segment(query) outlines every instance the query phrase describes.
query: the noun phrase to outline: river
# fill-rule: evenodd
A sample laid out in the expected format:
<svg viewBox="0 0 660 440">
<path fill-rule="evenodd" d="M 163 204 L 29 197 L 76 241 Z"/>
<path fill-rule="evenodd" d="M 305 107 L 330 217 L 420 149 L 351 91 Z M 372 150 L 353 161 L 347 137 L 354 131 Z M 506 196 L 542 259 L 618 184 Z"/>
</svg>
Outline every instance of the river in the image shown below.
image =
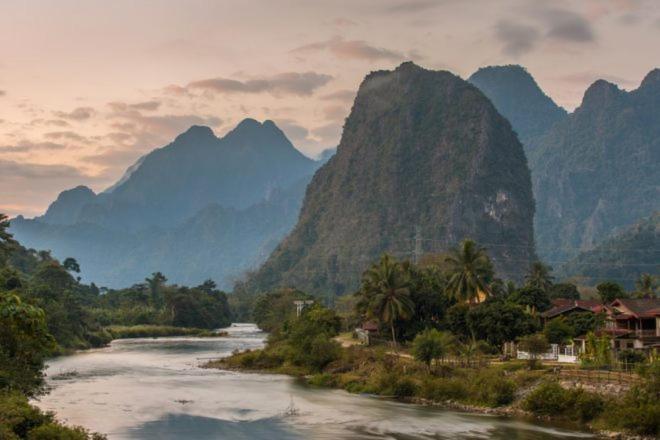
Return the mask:
<svg viewBox="0 0 660 440">
<path fill-rule="evenodd" d="M 231 440 L 330 439 L 523 439 L 586 438 L 586 434 L 516 419 L 463 413 L 400 403 L 368 396 L 353 395 L 343 391 L 311 388 L 290 377 L 275 375 L 241 373 L 198 368 L 206 360 L 225 356 L 237 349 L 257 348 L 263 345 L 265 335 L 251 324 L 237 324 L 228 329 L 230 336 L 221 338 L 193 338 L 189 337 L 119 340 L 104 349 L 91 350 L 51 360 L 47 372 L 51 392 L 36 402 L 41 408 L 54 411 L 60 419 L 107 434 L 110 439 L 196 440 L 225 439 Z"/>
</svg>

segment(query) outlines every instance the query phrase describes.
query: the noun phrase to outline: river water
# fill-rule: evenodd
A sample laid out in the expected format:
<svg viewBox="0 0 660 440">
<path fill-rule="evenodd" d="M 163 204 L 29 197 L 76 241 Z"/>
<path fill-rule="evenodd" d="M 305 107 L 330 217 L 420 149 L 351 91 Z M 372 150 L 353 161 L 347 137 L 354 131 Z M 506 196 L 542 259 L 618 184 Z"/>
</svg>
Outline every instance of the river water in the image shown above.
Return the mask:
<svg viewBox="0 0 660 440">
<path fill-rule="evenodd" d="M 510 418 L 467 414 L 400 403 L 368 396 L 353 395 L 342 391 L 311 388 L 287 376 L 243 373 L 198 368 L 207 360 L 229 355 L 233 350 L 262 347 L 265 335 L 254 326 L 237 324 L 228 329 L 229 338 L 170 338 L 117 340 L 108 347 L 50 360 L 47 372 L 51 392 L 36 403 L 41 408 L 54 411 L 60 419 L 107 434 L 110 439 L 198 440 L 287 439 L 516 439 L 586 438 L 587 434 Z"/>
</svg>

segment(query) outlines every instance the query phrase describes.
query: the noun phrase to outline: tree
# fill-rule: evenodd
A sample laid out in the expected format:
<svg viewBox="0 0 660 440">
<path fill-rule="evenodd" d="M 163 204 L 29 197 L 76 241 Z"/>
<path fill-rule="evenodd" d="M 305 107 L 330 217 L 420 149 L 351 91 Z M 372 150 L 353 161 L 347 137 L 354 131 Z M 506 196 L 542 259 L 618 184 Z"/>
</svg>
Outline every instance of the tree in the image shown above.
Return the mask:
<svg viewBox="0 0 660 440">
<path fill-rule="evenodd" d="M 558 284 L 553 284 L 548 293 L 549 298 L 552 299 L 561 298 L 566 299 L 579 300 L 580 296 L 579 292 L 577 288 L 574 284 L 568 283 L 556 283 Z"/>
<path fill-rule="evenodd" d="M 162 288 L 167 281 L 167 278 L 160 272 L 156 272 L 152 274 L 151 278 L 146 278 L 145 280 L 149 287 L 151 295 L 152 303 L 156 306 L 162 305 L 163 298 L 162 297 Z"/>
<path fill-rule="evenodd" d="M 538 287 L 525 286 L 512 294 L 509 298 L 510 301 L 522 306 L 528 307 L 533 311 L 537 311 L 541 312 L 547 310 L 551 305 L 550 299 L 544 290 L 537 288 Z"/>
<path fill-rule="evenodd" d="M 444 357 L 450 352 L 454 344 L 454 340 L 452 335 L 445 332 L 441 332 L 436 329 L 427 329 L 416 336 L 413 342 L 412 349 L 413 356 L 419 361 L 425 363 L 430 373 L 431 365 L 434 360 Z"/>
<path fill-rule="evenodd" d="M 605 317 L 603 313 L 597 314 L 585 311 L 586 312 L 575 312 L 568 315 L 565 319 L 566 323 L 573 329 L 573 335 L 574 337 L 586 335 L 587 333 L 595 331 L 603 325 Z"/>
<path fill-rule="evenodd" d="M 472 336 L 478 340 L 484 340 L 493 346 L 500 347 L 506 342 L 512 341 L 520 336 L 532 333 L 538 330 L 537 322 L 532 316 L 525 312 L 524 308 L 518 305 L 502 300 L 489 299 L 485 302 L 469 310 L 466 316 L 466 322 Z"/>
<path fill-rule="evenodd" d="M 575 330 L 569 325 L 563 317 L 559 317 L 546 322 L 543 332 L 547 339 L 550 343 L 559 344 L 566 343 L 571 337 L 578 336 L 574 334 Z"/>
<path fill-rule="evenodd" d="M 455 302 L 445 295 L 446 279 L 439 267 L 435 265 L 427 265 L 423 266 L 411 265 L 408 269 L 410 280 L 410 297 L 414 305 L 414 319 L 398 322 L 399 338 L 408 340 L 412 339 L 420 332 L 428 328 L 439 328 L 445 317 L 447 309 Z"/>
<path fill-rule="evenodd" d="M 536 362 L 539 356 L 548 351 L 549 347 L 548 339 L 542 334 L 538 333 L 536 334 L 524 336 L 519 339 L 518 345 L 521 350 L 527 352 L 529 355 L 529 363 L 530 369 L 534 369 L 536 365 Z"/>
<path fill-rule="evenodd" d="M 550 274 L 552 270 L 552 267 L 544 264 L 540 261 L 535 261 L 530 267 L 528 275 L 525 278 L 526 286 L 539 289 L 547 293 L 551 289 L 553 277 Z"/>
<path fill-rule="evenodd" d="M 635 285 L 637 289 L 637 296 L 641 298 L 655 298 L 658 289 L 658 285 L 655 277 L 648 273 L 644 273 L 636 280 Z"/>
<path fill-rule="evenodd" d="M 67 271 L 71 272 L 80 273 L 80 267 L 78 263 L 75 258 L 68 257 L 63 261 L 62 265 Z"/>
<path fill-rule="evenodd" d="M 395 259 L 385 253 L 381 258 L 379 263 L 374 265 L 364 273 L 361 291 L 362 300 L 359 304 L 367 304 L 367 315 L 376 318 L 382 323 L 388 325 L 391 331 L 393 347 L 397 347 L 395 325 L 396 321 L 409 319 L 414 313 L 414 305 L 410 297 L 410 282 L 409 275 Z"/>
<path fill-rule="evenodd" d="M 607 281 L 599 284 L 596 287 L 599 296 L 603 304 L 608 304 L 619 298 L 627 298 L 628 296 L 623 287 L 618 284 L 614 282 Z"/>
<path fill-rule="evenodd" d="M 54 342 L 47 329 L 44 312 L 38 308 L 24 303 L 18 296 L 0 291 L 0 391 L 17 390 L 29 396 L 37 394 L 42 390 L 43 380 L 42 370 L 45 358 L 54 347 Z"/>
<path fill-rule="evenodd" d="M 7 215 L 0 213 L 0 265 L 4 265 L 5 260 L 9 253 L 10 246 L 15 243 L 11 235 L 8 231 L 10 224 L 9 220 Z"/>
<path fill-rule="evenodd" d="M 459 247 L 453 249 L 445 260 L 448 267 L 449 278 L 446 290 L 449 296 L 454 298 L 458 301 L 465 301 L 471 304 L 479 303 L 481 296 L 487 297 L 491 294 L 489 284 L 493 278 L 494 274 L 493 266 L 484 248 L 479 248 L 474 241 L 467 239 L 461 243 Z"/>
</svg>

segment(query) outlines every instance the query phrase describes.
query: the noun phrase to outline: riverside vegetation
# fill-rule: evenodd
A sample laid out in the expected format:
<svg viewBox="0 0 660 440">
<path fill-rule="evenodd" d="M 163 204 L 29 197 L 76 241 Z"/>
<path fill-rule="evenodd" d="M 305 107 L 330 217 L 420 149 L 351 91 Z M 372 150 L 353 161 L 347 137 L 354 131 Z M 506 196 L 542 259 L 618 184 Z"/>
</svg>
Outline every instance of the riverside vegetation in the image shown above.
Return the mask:
<svg viewBox="0 0 660 440">
<path fill-rule="evenodd" d="M 517 413 L 564 420 L 601 430 L 611 430 L 651 436 L 660 434 L 660 362 L 637 355 L 629 359 L 638 363 L 639 383 L 617 398 L 579 388 L 565 389 L 551 369 L 536 362 L 499 359 L 503 342 L 515 340 L 530 353 L 539 354 L 547 351 L 549 342 L 564 342 L 575 336 L 593 331 L 598 324 L 598 317 L 577 314 L 569 320 L 560 320 L 541 325 L 538 313 L 550 307 L 551 297 L 578 294 L 574 286 L 553 283 L 550 269 L 540 263 L 533 264 L 523 286 L 517 286 L 497 279 L 486 251 L 467 239 L 449 254 L 416 264 L 398 261 L 386 255 L 364 273 L 359 290 L 330 309 L 318 303 L 306 308 L 298 318 L 292 311 L 292 301 L 313 298 L 296 289 L 279 289 L 255 298 L 253 316 L 258 326 L 271 333 L 265 349 L 234 353 L 230 358 L 210 362 L 206 367 L 275 372 L 303 377 L 312 385 L 345 389 L 350 392 L 374 394 L 419 402 L 442 404 L 464 409 L 491 411 L 507 414 Z M 377 322 L 384 340 L 369 347 L 358 345 L 341 333 L 366 320 Z M 611 360 L 607 341 L 591 336 L 584 358 L 585 364 L 602 367 Z M 605 302 L 613 286 L 625 295 L 623 289 L 612 282 L 598 287 Z"/>
<path fill-rule="evenodd" d="M 0 438 L 9 440 L 18 439 L 43 440 L 99 440 L 105 437 L 78 427 L 68 427 L 58 422 L 52 413 L 45 413 L 30 404 L 28 399 L 47 392 L 44 382 L 44 362 L 49 357 L 73 350 L 103 346 L 115 338 L 179 335 L 207 336 L 212 334 L 211 329 L 227 326 L 232 321 L 226 295 L 215 288 L 215 284 L 210 280 L 197 287 L 189 288 L 166 284 L 166 277 L 156 272 L 142 284 L 126 289 L 102 292 L 93 284 L 83 285 L 76 276 L 81 269 L 74 259 L 68 258 L 61 263 L 47 253 L 28 250 L 15 241 L 7 231 L 9 225 L 6 216 L 0 214 Z"/>
</svg>

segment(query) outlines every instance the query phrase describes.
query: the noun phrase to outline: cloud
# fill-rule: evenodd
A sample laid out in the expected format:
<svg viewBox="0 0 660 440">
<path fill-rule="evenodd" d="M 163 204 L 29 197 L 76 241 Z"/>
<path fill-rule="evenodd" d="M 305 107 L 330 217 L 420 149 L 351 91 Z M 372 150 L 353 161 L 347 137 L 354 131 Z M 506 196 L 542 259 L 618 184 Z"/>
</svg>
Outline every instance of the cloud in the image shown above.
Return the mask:
<svg viewBox="0 0 660 440">
<path fill-rule="evenodd" d="M 281 95 L 285 94 L 303 96 L 307 96 L 313 94 L 315 90 L 325 85 L 334 78 L 329 75 L 312 72 L 306 72 L 302 73 L 294 72 L 287 72 L 267 77 L 242 81 L 233 79 L 221 78 L 214 78 L 201 80 L 192 82 L 187 85 L 186 89 L 197 89 L 213 93 L 225 94 L 240 93 L 248 93 L 252 94 L 268 92 L 274 95 Z"/>
<path fill-rule="evenodd" d="M 52 151 L 63 150 L 67 148 L 67 146 L 63 144 L 52 142 L 35 142 L 27 140 L 22 140 L 13 145 L 8 145 L 0 146 L 0 154 L 7 153 L 5 154 L 26 153 L 36 151 Z"/>
<path fill-rule="evenodd" d="M 429 10 L 440 6 L 442 2 L 437 0 L 404 0 L 398 2 L 395 4 L 385 8 L 386 12 L 397 14 L 404 13 L 411 13 Z"/>
<path fill-rule="evenodd" d="M 4 90 L 0 90 L 0 97 L 2 97 L 6 95 L 6 91 Z"/>
<path fill-rule="evenodd" d="M 57 111 L 53 112 L 56 116 L 63 119 L 80 121 L 89 119 L 95 112 L 93 108 L 89 107 L 79 107 L 69 112 Z"/>
<path fill-rule="evenodd" d="M 42 164 L 18 162 L 0 159 L 0 181 L 12 181 L 36 179 L 51 180 L 61 180 L 59 179 L 69 180 L 76 177 L 79 178 L 88 176 L 80 170 L 70 165 L 56 164 Z"/>
<path fill-rule="evenodd" d="M 157 100 L 152 100 L 130 104 L 123 102 L 116 101 L 108 103 L 108 106 L 114 111 L 138 110 L 139 111 L 153 111 L 157 110 L 161 106 L 161 102 Z"/>
<path fill-rule="evenodd" d="M 529 52 L 533 49 L 540 36 L 539 32 L 535 27 L 515 23 L 505 20 L 500 20 L 495 27 L 495 36 L 499 41 L 503 43 L 503 53 L 516 57 Z"/>
<path fill-rule="evenodd" d="M 0 159 L 0 187 L 13 189 L 3 193 L 0 207 L 11 215 L 23 214 L 36 215 L 55 198 L 60 191 L 82 184 L 92 185 L 96 183 L 108 184 L 107 179 L 103 176 L 95 176 L 87 174 L 84 170 L 73 166 L 62 164 L 44 164 L 12 161 Z"/>
<path fill-rule="evenodd" d="M 347 116 L 350 110 L 344 105 L 329 105 L 322 109 L 324 116 L 327 120 L 338 121 L 343 121 Z"/>
<path fill-rule="evenodd" d="M 308 129 L 300 125 L 296 121 L 289 119 L 278 119 L 273 122 L 286 134 L 286 136 L 294 143 L 300 143 L 308 141 L 309 131 Z"/>
<path fill-rule="evenodd" d="M 362 40 L 345 40 L 341 37 L 337 36 L 328 40 L 309 44 L 301 46 L 290 51 L 291 53 L 300 54 L 328 51 L 338 58 L 343 59 L 356 59 L 372 61 L 381 60 L 387 60 L 400 61 L 407 57 L 402 53 L 384 48 L 373 46 Z"/>
<path fill-rule="evenodd" d="M 335 18 L 332 22 L 335 26 L 342 27 L 356 26 L 357 24 L 356 22 L 347 18 L 341 17 L 337 17 L 339 18 Z"/>
<path fill-rule="evenodd" d="M 89 142 L 87 138 L 72 131 L 57 131 L 53 132 L 44 133 L 44 137 L 48 139 L 58 140 L 62 140 L 78 142 L 84 143 Z"/>
<path fill-rule="evenodd" d="M 603 79 L 607 81 L 618 85 L 623 88 L 631 88 L 637 85 L 640 82 L 622 77 L 606 74 L 602 74 L 591 71 L 584 71 L 571 74 L 564 75 L 557 78 L 560 81 L 565 83 L 578 85 L 581 87 L 591 84 L 600 79 Z"/>
<path fill-rule="evenodd" d="M 353 102 L 356 95 L 356 91 L 352 90 L 344 89 L 345 90 L 340 90 L 321 96 L 320 99 L 325 100 L 333 100 L 345 102 Z"/>
<path fill-rule="evenodd" d="M 343 125 L 340 123 L 331 123 L 326 125 L 316 128 L 311 131 L 312 135 L 316 137 L 321 139 L 321 141 L 327 144 L 334 144 L 338 143 L 342 132 Z"/>
<path fill-rule="evenodd" d="M 170 142 L 177 135 L 183 132 L 193 125 L 205 125 L 213 127 L 218 127 L 222 124 L 222 120 L 214 116 L 204 116 L 188 114 L 152 115 L 145 114 L 129 105 L 111 105 L 112 112 L 108 115 L 110 127 L 115 130 L 101 137 L 110 141 L 113 145 L 100 146 L 93 154 L 88 154 L 80 159 L 86 162 L 102 166 L 108 169 L 124 168 L 134 162 L 138 156 Z"/>
<path fill-rule="evenodd" d="M 575 12 L 563 9 L 553 8 L 544 8 L 536 11 L 536 15 L 547 27 L 545 34 L 548 38 L 567 42 L 580 43 L 591 42 L 595 40 L 595 36 L 590 23 L 583 17 Z"/>
</svg>

